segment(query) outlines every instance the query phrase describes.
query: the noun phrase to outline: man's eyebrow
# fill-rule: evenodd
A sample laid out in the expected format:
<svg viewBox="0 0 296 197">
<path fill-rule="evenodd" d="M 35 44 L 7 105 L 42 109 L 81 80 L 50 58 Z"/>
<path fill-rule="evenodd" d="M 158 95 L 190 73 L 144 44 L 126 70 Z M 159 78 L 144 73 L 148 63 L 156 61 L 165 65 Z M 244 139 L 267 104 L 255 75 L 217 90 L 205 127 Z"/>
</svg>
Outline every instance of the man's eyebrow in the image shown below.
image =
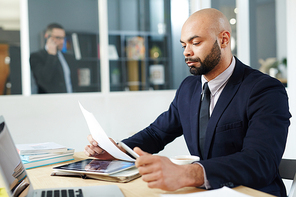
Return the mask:
<svg viewBox="0 0 296 197">
<path fill-rule="evenodd" d="M 196 38 L 201 37 L 196 35 L 191 37 L 187 40 L 189 42 Z M 181 43 L 184 43 L 184 41 L 180 40 Z"/>
</svg>

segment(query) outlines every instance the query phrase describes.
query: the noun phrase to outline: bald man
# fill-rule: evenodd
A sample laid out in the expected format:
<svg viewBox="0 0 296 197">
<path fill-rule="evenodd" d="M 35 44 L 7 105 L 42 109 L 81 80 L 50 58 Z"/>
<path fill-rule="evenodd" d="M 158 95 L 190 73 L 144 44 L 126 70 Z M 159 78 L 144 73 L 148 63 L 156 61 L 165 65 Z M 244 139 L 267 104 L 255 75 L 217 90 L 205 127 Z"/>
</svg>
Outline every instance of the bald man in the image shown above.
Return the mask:
<svg viewBox="0 0 296 197">
<path fill-rule="evenodd" d="M 216 189 L 224 186 L 233 187 L 242 185 L 256 189 L 278 196 L 286 196 L 286 191 L 278 171 L 278 167 L 284 151 L 291 116 L 289 112 L 288 99 L 284 86 L 277 80 L 245 65 L 232 55 L 230 47 L 231 30 L 227 19 L 220 11 L 213 9 L 203 9 L 190 16 L 183 26 L 180 41 L 184 49 L 185 60 L 193 76 L 186 77 L 178 89 L 174 98 L 168 110 L 160 115 L 151 125 L 129 138 L 122 141 L 140 155 L 136 163 L 143 180 L 147 182 L 149 187 L 167 190 L 174 190 L 188 186 L 204 187 L 208 189 Z M 151 154 L 160 152 L 169 143 L 183 134 L 190 153 L 200 157 L 201 161 L 186 165 L 176 165 L 166 157 Z M 205 136 L 201 138 L 203 129 L 199 126 L 206 124 L 199 120 L 200 108 L 204 96 L 203 87 L 208 86 L 210 92 L 209 99 L 209 118 L 205 128 Z M 90 144 L 85 147 L 85 153 L 89 156 L 99 157 L 109 155 L 100 148 L 91 136 L 87 136 Z"/>
</svg>

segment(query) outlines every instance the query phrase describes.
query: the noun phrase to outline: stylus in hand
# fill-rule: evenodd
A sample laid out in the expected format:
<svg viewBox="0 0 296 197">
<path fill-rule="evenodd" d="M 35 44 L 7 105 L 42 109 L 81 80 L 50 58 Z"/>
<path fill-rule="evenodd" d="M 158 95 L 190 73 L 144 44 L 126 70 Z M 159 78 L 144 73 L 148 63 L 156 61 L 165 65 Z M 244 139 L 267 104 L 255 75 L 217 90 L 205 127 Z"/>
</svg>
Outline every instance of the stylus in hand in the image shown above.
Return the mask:
<svg viewBox="0 0 296 197">
<path fill-rule="evenodd" d="M 119 142 L 119 145 L 123 148 L 131 155 L 135 158 L 138 158 L 140 156 L 132 150 L 132 149 L 122 142 Z"/>
</svg>

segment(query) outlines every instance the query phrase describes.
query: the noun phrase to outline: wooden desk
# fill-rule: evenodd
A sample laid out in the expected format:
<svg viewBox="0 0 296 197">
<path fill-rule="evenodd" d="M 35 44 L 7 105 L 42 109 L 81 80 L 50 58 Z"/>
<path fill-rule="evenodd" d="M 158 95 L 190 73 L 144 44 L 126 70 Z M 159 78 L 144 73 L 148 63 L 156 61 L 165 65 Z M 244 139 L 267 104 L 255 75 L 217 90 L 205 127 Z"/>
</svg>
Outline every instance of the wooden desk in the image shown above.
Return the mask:
<svg viewBox="0 0 296 197">
<path fill-rule="evenodd" d="M 91 179 L 84 179 L 76 177 L 49 176 L 51 175 L 53 165 L 37 168 L 27 170 L 28 175 L 33 185 L 34 189 L 48 188 L 57 187 L 73 187 L 80 186 L 103 185 L 115 184 L 119 187 L 126 197 L 140 197 L 145 196 L 154 197 L 158 197 L 162 194 L 172 194 L 170 193 L 178 194 L 182 194 L 202 191 L 206 191 L 205 190 L 193 187 L 183 188 L 173 192 L 169 192 L 158 189 L 154 189 L 148 188 L 147 184 L 139 178 L 128 183 L 117 183 L 102 181 Z M 258 197 L 269 197 L 273 195 L 271 195 L 243 186 L 235 187 L 234 190 L 250 195 Z M 82 151 L 74 155 L 76 161 L 81 160 L 87 158 Z"/>
</svg>

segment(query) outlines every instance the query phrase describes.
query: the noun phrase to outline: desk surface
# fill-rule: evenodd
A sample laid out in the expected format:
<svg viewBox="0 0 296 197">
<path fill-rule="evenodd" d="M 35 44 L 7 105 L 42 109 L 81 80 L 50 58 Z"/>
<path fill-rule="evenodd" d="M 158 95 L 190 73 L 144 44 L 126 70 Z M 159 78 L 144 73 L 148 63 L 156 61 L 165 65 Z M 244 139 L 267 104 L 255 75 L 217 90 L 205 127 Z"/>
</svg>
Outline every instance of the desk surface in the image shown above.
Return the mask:
<svg viewBox="0 0 296 197">
<path fill-rule="evenodd" d="M 206 191 L 205 190 L 193 187 L 183 188 L 173 192 L 169 192 L 158 189 L 154 189 L 148 188 L 147 184 L 140 178 L 127 183 L 117 183 L 102 181 L 91 179 L 84 179 L 76 177 L 49 176 L 51 175 L 53 165 L 37 168 L 27 170 L 28 175 L 33 185 L 34 189 L 48 188 L 57 187 L 73 187 L 80 186 L 103 185 L 115 184 L 119 187 L 126 197 L 132 197 L 145 196 L 158 197 L 162 194 L 172 194 L 170 193 L 178 194 L 182 194 L 202 191 Z M 244 186 L 235 187 L 234 190 L 250 195 L 258 197 L 269 197 L 273 195 L 270 195 Z M 75 153 L 74 157 L 76 161 L 88 158 L 81 152 Z"/>
</svg>

